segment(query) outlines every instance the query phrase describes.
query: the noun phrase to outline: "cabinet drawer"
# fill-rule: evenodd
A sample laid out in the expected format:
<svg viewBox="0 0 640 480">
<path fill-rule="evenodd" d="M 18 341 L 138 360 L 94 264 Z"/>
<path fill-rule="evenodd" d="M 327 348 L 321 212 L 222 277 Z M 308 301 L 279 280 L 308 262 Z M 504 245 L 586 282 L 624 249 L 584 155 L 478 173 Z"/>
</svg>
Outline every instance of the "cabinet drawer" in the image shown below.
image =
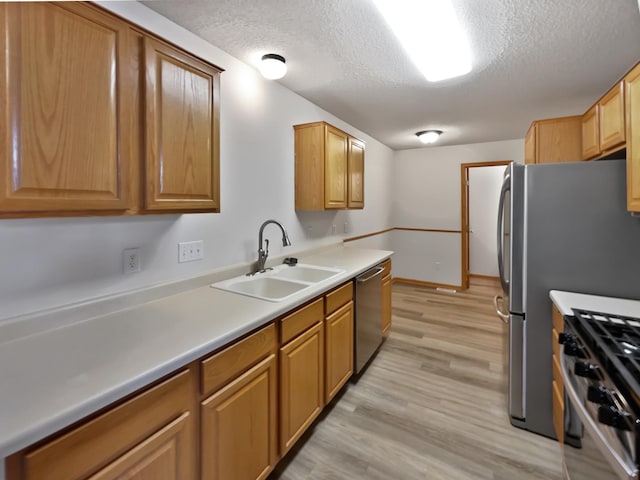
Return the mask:
<svg viewBox="0 0 640 480">
<path fill-rule="evenodd" d="M 558 332 L 554 327 L 552 330 L 552 344 L 554 357 L 555 356 L 559 358 L 559 356 L 561 352 L 560 344 L 558 342 L 559 336 Z"/>
<path fill-rule="evenodd" d="M 262 359 L 277 349 L 276 340 L 276 328 L 274 323 L 262 329 L 233 345 L 202 361 L 202 394 L 207 395 L 218 389 Z"/>
<path fill-rule="evenodd" d="M 386 259 L 381 265 L 384 269 L 384 270 L 381 276 L 383 278 L 391 274 L 391 267 L 392 269 L 391 259 Z"/>
<path fill-rule="evenodd" d="M 340 287 L 337 288 L 331 292 L 326 295 L 326 315 L 330 315 L 342 306 L 353 299 L 353 284 L 354 283 L 350 282 Z"/>
<path fill-rule="evenodd" d="M 280 341 L 281 345 L 286 343 L 315 324 L 322 321 L 324 317 L 323 302 L 323 298 L 319 299 L 289 315 L 281 320 Z"/>
<path fill-rule="evenodd" d="M 564 319 L 562 315 L 555 305 L 553 305 L 552 308 L 552 318 L 553 328 L 559 333 L 563 332 L 564 330 Z"/>
<path fill-rule="evenodd" d="M 194 456 L 185 459 L 183 465 L 185 469 L 179 472 L 181 478 L 193 478 L 191 467 L 195 464 L 194 421 L 190 410 L 192 403 L 191 371 L 183 371 L 170 379 L 70 431 L 66 434 L 26 454 L 19 454 L 11 460 L 12 467 L 9 478 L 63 480 L 69 479 L 86 478 L 95 472 L 97 467 L 101 467 L 115 461 L 112 468 L 117 468 L 120 462 L 116 459 L 131 449 L 134 456 L 138 449 L 136 445 L 153 443 L 156 437 L 166 435 L 166 432 L 177 428 L 185 433 L 179 437 L 183 443 L 177 455 Z"/>
<path fill-rule="evenodd" d="M 553 358 L 553 378 L 557 385 L 560 393 L 564 395 L 563 381 L 561 373 L 561 369 L 559 361 L 559 357 L 554 355 Z"/>
</svg>

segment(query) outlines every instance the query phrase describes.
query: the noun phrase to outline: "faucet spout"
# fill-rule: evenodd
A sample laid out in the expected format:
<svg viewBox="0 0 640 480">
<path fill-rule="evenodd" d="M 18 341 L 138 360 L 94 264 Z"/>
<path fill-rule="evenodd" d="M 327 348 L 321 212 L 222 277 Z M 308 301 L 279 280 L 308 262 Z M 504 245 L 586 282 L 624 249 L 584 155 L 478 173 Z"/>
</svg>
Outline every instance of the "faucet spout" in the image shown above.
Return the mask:
<svg viewBox="0 0 640 480">
<path fill-rule="evenodd" d="M 268 255 L 268 249 L 269 241 L 267 238 L 264 242 L 267 246 L 263 249 L 263 233 L 265 228 L 268 224 L 272 223 L 278 226 L 282 233 L 282 242 L 283 246 L 290 246 L 291 242 L 285 229 L 281 223 L 273 219 L 269 219 L 262 224 L 259 230 L 258 247 L 258 259 L 257 272 L 265 272 L 265 265 Z"/>
</svg>

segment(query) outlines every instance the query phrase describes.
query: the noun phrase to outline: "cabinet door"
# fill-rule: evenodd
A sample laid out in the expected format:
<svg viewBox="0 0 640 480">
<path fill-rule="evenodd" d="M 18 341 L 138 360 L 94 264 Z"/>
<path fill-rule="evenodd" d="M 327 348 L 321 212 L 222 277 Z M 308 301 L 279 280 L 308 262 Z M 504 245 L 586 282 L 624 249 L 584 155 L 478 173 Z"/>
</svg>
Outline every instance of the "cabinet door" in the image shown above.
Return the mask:
<svg viewBox="0 0 640 480">
<path fill-rule="evenodd" d="M 328 403 L 348 380 L 351 376 L 353 372 L 353 368 L 354 354 L 353 349 L 354 343 L 353 332 L 354 328 L 353 303 L 351 300 L 350 302 L 325 319 L 326 364 L 325 402 Z"/>
<path fill-rule="evenodd" d="M 536 164 L 536 125 L 534 122 L 530 127 L 526 134 L 525 139 L 525 164 Z"/>
<path fill-rule="evenodd" d="M 309 426 L 322 410 L 324 405 L 324 338 L 323 322 L 320 322 L 284 346 L 280 350 L 280 454 L 284 455 Z"/>
<path fill-rule="evenodd" d="M 348 140 L 348 208 L 359 209 L 364 208 L 364 154 L 365 148 L 364 143 L 356 139 L 350 137 Z"/>
<path fill-rule="evenodd" d="M 347 162 L 348 140 L 347 136 L 339 130 L 327 125 L 325 133 L 325 208 L 330 209 L 347 208 Z"/>
<path fill-rule="evenodd" d="M 184 463 L 190 461 L 189 457 L 185 457 L 184 447 L 189 443 L 188 437 L 189 433 L 188 423 L 190 419 L 188 412 L 184 414 L 169 424 L 164 428 L 88 479 L 93 480 L 181 480 L 182 475 L 188 475 L 184 468 Z"/>
<path fill-rule="evenodd" d="M 382 278 L 382 332 L 385 337 L 388 333 L 392 322 L 392 287 L 391 276 L 389 275 Z"/>
<path fill-rule="evenodd" d="M 595 105 L 583 115 L 582 122 L 582 158 L 585 160 L 596 157 L 600 152 L 599 137 L 598 114 L 598 107 Z"/>
<path fill-rule="evenodd" d="M 640 212 L 640 64 L 629 73 L 625 79 L 626 90 L 625 95 L 626 99 L 627 161 L 627 210 L 635 212 Z"/>
<path fill-rule="evenodd" d="M 152 210 L 198 210 L 219 211 L 219 70 L 166 44 L 145 36 L 144 41 L 144 56 L 146 76 L 145 104 L 146 112 L 146 197 L 145 208 Z"/>
<path fill-rule="evenodd" d="M 129 162 L 138 160 L 126 158 L 130 133 L 124 126 L 130 113 L 128 96 L 131 85 L 127 70 L 128 27 L 126 23 L 80 2 L 48 3 L 5 3 L 0 4 L 0 21 L 3 33 L 0 37 L 0 91 L 2 98 L 3 119 L 0 125 L 0 212 L 37 212 L 123 210 L 128 207 Z"/>
<path fill-rule="evenodd" d="M 598 105 L 599 117 L 599 142 L 601 151 L 605 151 L 625 143 L 624 87 L 624 83 L 622 80 L 618 85 L 608 92 L 600 101 Z"/>
<path fill-rule="evenodd" d="M 539 121 L 536 126 L 536 138 L 535 142 L 536 156 L 536 163 L 553 163 L 577 161 L 581 160 L 581 117 L 577 116 L 571 117 L 563 117 Z"/>
<path fill-rule="evenodd" d="M 276 436 L 277 432 L 276 411 L 277 389 L 275 353 L 271 355 L 202 403 L 202 478 L 206 480 L 214 479 L 219 480 L 246 480 L 265 479 L 277 463 L 277 451 Z"/>
</svg>

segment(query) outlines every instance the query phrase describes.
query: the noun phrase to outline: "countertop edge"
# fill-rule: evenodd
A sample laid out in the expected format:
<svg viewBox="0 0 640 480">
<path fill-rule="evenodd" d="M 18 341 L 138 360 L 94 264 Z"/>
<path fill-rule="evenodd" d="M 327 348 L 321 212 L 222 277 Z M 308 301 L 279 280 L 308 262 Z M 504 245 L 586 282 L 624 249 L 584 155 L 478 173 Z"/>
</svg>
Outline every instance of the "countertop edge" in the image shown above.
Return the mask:
<svg viewBox="0 0 640 480">
<path fill-rule="evenodd" d="M 576 308 L 633 317 L 640 318 L 640 300 L 610 297 L 555 290 L 550 290 L 549 296 L 553 303 L 563 315 L 569 316 L 573 315 L 572 308 Z"/>
</svg>

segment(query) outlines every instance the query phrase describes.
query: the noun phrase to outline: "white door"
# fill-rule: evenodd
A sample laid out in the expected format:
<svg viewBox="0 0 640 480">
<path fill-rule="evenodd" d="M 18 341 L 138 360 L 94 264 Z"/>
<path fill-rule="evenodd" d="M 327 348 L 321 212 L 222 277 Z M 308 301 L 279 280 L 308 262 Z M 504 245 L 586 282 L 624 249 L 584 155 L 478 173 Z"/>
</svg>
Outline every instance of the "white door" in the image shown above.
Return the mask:
<svg viewBox="0 0 640 480">
<path fill-rule="evenodd" d="M 469 273 L 483 276 L 498 277 L 497 256 L 497 226 L 498 206 L 503 177 L 506 166 L 490 166 L 469 168 Z"/>
</svg>

